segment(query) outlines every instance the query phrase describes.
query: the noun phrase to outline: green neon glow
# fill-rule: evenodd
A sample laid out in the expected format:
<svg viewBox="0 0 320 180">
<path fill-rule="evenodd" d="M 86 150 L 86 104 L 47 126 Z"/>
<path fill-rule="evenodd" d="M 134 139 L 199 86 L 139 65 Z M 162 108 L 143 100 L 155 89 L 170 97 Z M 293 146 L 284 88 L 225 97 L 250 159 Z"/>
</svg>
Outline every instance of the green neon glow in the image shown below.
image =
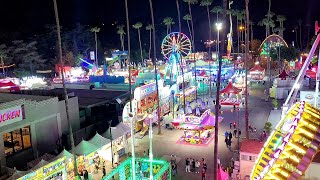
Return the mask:
<svg viewBox="0 0 320 180">
<path fill-rule="evenodd" d="M 167 172 L 168 172 L 167 178 L 166 180 L 171 180 L 171 170 L 170 165 L 167 161 L 159 159 L 153 159 L 153 165 L 160 165 L 162 166 L 158 173 L 154 175 L 154 178 L 152 179 L 159 180 L 163 180 L 165 179 L 160 178 Z M 132 157 L 131 159 L 131 157 L 127 159 L 111 172 L 105 177 L 104 176 L 103 180 L 108 180 L 110 179 L 118 173 L 120 173 L 120 169 L 127 167 L 125 166 L 130 166 L 130 176 L 125 178 L 128 179 L 132 179 L 132 175 L 133 171 L 131 164 Z M 149 162 L 151 161 L 147 158 L 136 158 L 136 162 Z M 137 177 L 136 177 L 136 178 L 140 179 Z"/>
</svg>

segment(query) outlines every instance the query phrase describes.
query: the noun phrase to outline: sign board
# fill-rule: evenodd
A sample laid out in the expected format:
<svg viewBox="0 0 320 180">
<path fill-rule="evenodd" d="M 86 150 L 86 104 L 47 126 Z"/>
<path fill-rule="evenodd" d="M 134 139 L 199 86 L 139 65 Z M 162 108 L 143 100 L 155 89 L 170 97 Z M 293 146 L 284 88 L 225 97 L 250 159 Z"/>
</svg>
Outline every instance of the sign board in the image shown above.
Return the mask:
<svg viewBox="0 0 320 180">
<path fill-rule="evenodd" d="M 90 51 L 90 60 L 95 60 L 95 52 L 94 51 Z"/>
<path fill-rule="evenodd" d="M 300 91 L 300 101 L 304 101 L 309 103 L 314 106 L 315 100 L 315 92 L 313 91 Z M 317 99 L 317 107 L 320 107 L 320 94 L 319 92 Z"/>
<path fill-rule="evenodd" d="M 25 119 L 24 110 L 23 106 L 19 105 L 21 106 L 17 106 L 2 110 L 0 110 L 0 126 L 2 126 L 17 122 L 23 120 L 21 119 Z"/>
<path fill-rule="evenodd" d="M 141 86 L 135 89 L 134 94 L 134 99 L 138 100 L 138 101 L 143 99 L 147 96 L 151 94 L 156 92 L 156 83 L 154 82 L 155 83 L 146 84 L 148 85 Z"/>
</svg>

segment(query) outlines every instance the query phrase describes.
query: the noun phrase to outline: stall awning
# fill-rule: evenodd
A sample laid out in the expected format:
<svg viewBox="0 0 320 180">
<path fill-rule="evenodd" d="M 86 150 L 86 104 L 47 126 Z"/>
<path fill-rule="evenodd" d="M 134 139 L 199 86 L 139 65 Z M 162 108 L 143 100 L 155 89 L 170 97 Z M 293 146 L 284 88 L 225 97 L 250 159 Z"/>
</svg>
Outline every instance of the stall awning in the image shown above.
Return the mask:
<svg viewBox="0 0 320 180">
<path fill-rule="evenodd" d="M 52 162 L 64 157 L 68 158 L 66 159 L 72 158 L 73 155 L 71 153 L 64 149 L 63 151 L 59 153 L 56 157 L 52 158 L 49 162 Z"/>
<path fill-rule="evenodd" d="M 31 168 L 35 167 L 36 166 L 42 161 L 49 161 L 55 157 L 54 155 L 49 154 L 45 153 L 45 154 L 34 160 L 27 163 L 28 167 Z"/>
<path fill-rule="evenodd" d="M 124 124 L 125 123 L 120 123 L 115 127 L 111 127 L 112 139 L 116 139 L 128 133 L 130 133 L 130 127 Z M 111 139 L 110 128 L 108 128 L 108 130 L 101 135 L 104 137 L 105 137 L 109 139 Z"/>
<path fill-rule="evenodd" d="M 287 76 L 289 76 L 285 70 L 284 68 L 283 71 L 277 76 L 282 79 L 289 77 Z"/>
<path fill-rule="evenodd" d="M 250 72 L 256 71 L 263 72 L 266 70 L 263 68 L 258 64 L 256 64 L 251 70 L 250 68 Z"/>
<path fill-rule="evenodd" d="M 241 92 L 242 90 L 237 88 L 232 85 L 232 82 L 229 82 L 227 86 L 222 90 L 220 91 L 221 95 L 222 93 L 229 94 L 237 94 Z"/>
<path fill-rule="evenodd" d="M 88 141 L 90 143 L 98 147 L 99 148 L 100 148 L 107 144 L 111 142 L 110 140 L 104 137 L 97 133 L 96 134 L 96 135 Z"/>
<path fill-rule="evenodd" d="M 6 180 L 16 180 L 21 177 L 22 177 L 30 172 L 31 171 L 23 171 L 15 170 L 15 171 L 12 176 L 11 176 Z"/>
<path fill-rule="evenodd" d="M 82 140 L 75 148 L 74 150 L 75 154 L 80 155 L 88 155 L 93 152 L 94 152 L 99 148 L 94 145 L 88 142 L 89 141 Z"/>
<path fill-rule="evenodd" d="M 206 71 L 204 70 L 202 70 L 198 76 L 204 77 L 208 77 Z"/>
<path fill-rule="evenodd" d="M 43 167 L 44 166 L 48 164 L 48 162 L 42 159 L 39 163 L 30 169 L 30 171 L 34 171 L 38 169 Z"/>
</svg>

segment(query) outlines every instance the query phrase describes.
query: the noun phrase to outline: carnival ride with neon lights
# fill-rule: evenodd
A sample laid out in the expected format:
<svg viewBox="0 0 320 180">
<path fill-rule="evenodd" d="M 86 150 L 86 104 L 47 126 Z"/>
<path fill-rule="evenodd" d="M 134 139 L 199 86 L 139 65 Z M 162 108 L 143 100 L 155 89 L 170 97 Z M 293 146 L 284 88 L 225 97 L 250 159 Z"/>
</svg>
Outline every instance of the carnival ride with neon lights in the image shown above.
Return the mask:
<svg viewBox="0 0 320 180">
<path fill-rule="evenodd" d="M 279 122 L 274 130 L 269 137 L 259 155 L 251 174 L 250 179 L 254 180 L 267 179 L 288 180 L 300 179 L 304 174 L 314 157 L 320 150 L 320 112 L 317 106 L 319 86 L 320 72 L 317 70 L 316 81 L 316 89 L 315 102 L 314 106 L 303 101 L 300 102 L 293 105 L 306 72 L 314 54 L 319 44 L 320 38 L 318 22 L 316 25 L 316 31 L 317 37 L 303 66 L 283 106 L 283 110 L 280 122 Z M 318 66 L 320 63 L 320 58 L 318 61 Z"/>
<path fill-rule="evenodd" d="M 215 125 L 215 116 L 211 113 L 210 109 L 208 109 L 199 117 L 194 115 L 186 116 L 183 115 L 176 118 L 172 121 L 172 125 L 176 128 L 178 129 L 182 129 L 185 131 L 183 136 L 179 139 L 178 143 L 189 144 L 204 144 L 208 145 L 210 143 L 211 137 L 211 132 Z M 219 123 L 221 122 L 223 118 L 219 116 Z"/>
<path fill-rule="evenodd" d="M 183 69 L 186 64 L 185 65 L 184 57 L 186 57 L 191 51 L 191 42 L 190 40 L 185 34 L 177 32 L 173 32 L 169 34 L 163 39 L 161 47 L 161 51 L 164 57 L 168 60 L 166 70 L 165 69 L 166 74 L 165 75 L 167 79 L 169 78 L 170 80 L 175 81 L 180 73 L 179 73 L 182 67 Z"/>
</svg>

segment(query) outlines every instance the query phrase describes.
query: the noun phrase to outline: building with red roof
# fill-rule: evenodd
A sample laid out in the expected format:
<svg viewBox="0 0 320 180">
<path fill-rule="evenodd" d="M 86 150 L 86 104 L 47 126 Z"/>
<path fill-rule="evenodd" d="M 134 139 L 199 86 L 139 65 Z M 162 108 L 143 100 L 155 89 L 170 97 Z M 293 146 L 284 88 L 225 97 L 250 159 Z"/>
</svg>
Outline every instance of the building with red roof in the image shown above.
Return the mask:
<svg viewBox="0 0 320 180">
<path fill-rule="evenodd" d="M 264 143 L 258 140 L 243 140 L 245 141 L 241 142 L 240 149 L 240 177 L 243 178 L 250 176 L 252 170 L 254 166 L 255 162 L 258 157 L 260 152 L 263 147 Z"/>
</svg>

